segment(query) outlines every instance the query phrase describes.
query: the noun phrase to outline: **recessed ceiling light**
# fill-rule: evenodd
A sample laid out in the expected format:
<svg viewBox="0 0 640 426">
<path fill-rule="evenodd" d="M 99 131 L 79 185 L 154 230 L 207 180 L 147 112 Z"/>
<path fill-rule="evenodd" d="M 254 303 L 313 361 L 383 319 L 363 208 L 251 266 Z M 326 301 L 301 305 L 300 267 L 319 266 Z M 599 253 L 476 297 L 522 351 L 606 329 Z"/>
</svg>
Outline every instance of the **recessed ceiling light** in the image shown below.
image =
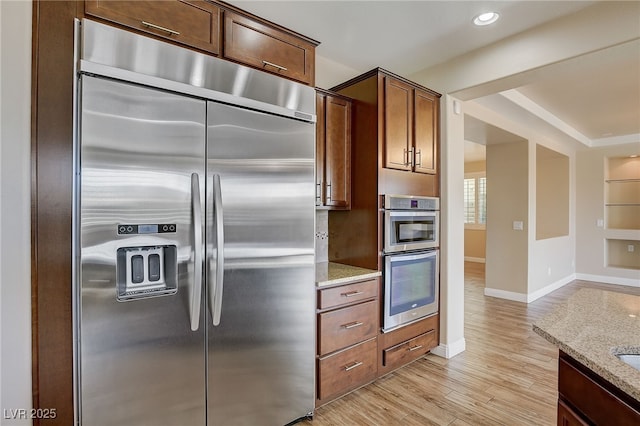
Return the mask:
<svg viewBox="0 0 640 426">
<path fill-rule="evenodd" d="M 476 16 L 473 20 L 473 23 L 478 26 L 483 26 L 491 24 L 495 22 L 499 19 L 499 14 L 495 12 L 486 12 Z"/>
<path fill-rule="evenodd" d="M 638 158 L 638 155 L 636 154 L 632 154 L 634 155 L 629 155 L 629 158 Z"/>
</svg>

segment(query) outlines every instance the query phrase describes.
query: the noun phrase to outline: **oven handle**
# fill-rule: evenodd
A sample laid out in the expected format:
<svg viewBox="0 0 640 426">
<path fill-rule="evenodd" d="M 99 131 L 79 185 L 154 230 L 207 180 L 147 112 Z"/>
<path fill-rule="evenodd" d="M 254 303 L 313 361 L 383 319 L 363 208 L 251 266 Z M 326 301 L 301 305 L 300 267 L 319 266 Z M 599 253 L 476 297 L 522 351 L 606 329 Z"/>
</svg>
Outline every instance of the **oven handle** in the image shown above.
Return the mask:
<svg viewBox="0 0 640 426">
<path fill-rule="evenodd" d="M 417 252 L 413 252 L 393 254 L 389 254 L 385 256 L 389 262 L 403 261 L 407 261 L 425 259 L 432 257 L 438 256 L 439 252 L 439 249 L 431 249 Z"/>
</svg>

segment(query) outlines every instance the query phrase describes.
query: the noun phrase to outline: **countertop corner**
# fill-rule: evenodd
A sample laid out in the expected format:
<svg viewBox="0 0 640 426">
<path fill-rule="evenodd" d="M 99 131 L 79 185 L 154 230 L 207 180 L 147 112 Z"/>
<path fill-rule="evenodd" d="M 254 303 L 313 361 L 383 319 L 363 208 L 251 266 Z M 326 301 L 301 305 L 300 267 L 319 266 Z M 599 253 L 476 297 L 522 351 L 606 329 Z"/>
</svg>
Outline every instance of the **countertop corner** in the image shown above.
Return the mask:
<svg viewBox="0 0 640 426">
<path fill-rule="evenodd" d="M 579 362 L 635 399 L 640 401 L 640 371 L 618 359 L 615 354 L 625 348 L 640 348 L 640 296 L 597 289 L 583 288 L 570 297 L 565 303 L 559 305 L 551 312 L 533 323 L 533 330 L 538 334 Z"/>
</svg>

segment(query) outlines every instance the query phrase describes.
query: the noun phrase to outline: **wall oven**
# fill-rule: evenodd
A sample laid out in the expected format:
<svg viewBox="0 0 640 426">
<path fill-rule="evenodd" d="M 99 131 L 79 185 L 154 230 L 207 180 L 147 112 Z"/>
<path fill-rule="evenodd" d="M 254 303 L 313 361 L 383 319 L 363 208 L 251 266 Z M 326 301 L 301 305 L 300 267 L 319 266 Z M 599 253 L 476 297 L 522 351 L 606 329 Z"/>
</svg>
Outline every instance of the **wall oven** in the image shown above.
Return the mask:
<svg viewBox="0 0 640 426">
<path fill-rule="evenodd" d="M 384 198 L 384 253 L 404 252 L 412 250 L 435 248 L 439 247 L 439 198 L 429 197 L 391 196 L 387 194 Z"/>
<path fill-rule="evenodd" d="M 384 200 L 384 260 L 383 264 L 384 290 L 383 331 L 389 331 L 438 312 L 439 294 L 439 199 L 431 197 L 399 196 L 385 195 Z"/>
</svg>

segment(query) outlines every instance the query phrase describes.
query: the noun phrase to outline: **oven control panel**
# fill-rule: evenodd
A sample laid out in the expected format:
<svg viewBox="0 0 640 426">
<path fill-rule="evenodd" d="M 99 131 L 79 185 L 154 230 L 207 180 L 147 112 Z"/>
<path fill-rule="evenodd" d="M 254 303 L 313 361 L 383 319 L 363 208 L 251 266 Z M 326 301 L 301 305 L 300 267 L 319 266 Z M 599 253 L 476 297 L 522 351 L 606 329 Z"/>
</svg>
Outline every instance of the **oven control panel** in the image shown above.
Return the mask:
<svg viewBox="0 0 640 426">
<path fill-rule="evenodd" d="M 383 208 L 387 210 L 439 210 L 439 198 L 435 197 L 407 196 L 401 195 L 384 195 L 384 204 Z"/>
</svg>

